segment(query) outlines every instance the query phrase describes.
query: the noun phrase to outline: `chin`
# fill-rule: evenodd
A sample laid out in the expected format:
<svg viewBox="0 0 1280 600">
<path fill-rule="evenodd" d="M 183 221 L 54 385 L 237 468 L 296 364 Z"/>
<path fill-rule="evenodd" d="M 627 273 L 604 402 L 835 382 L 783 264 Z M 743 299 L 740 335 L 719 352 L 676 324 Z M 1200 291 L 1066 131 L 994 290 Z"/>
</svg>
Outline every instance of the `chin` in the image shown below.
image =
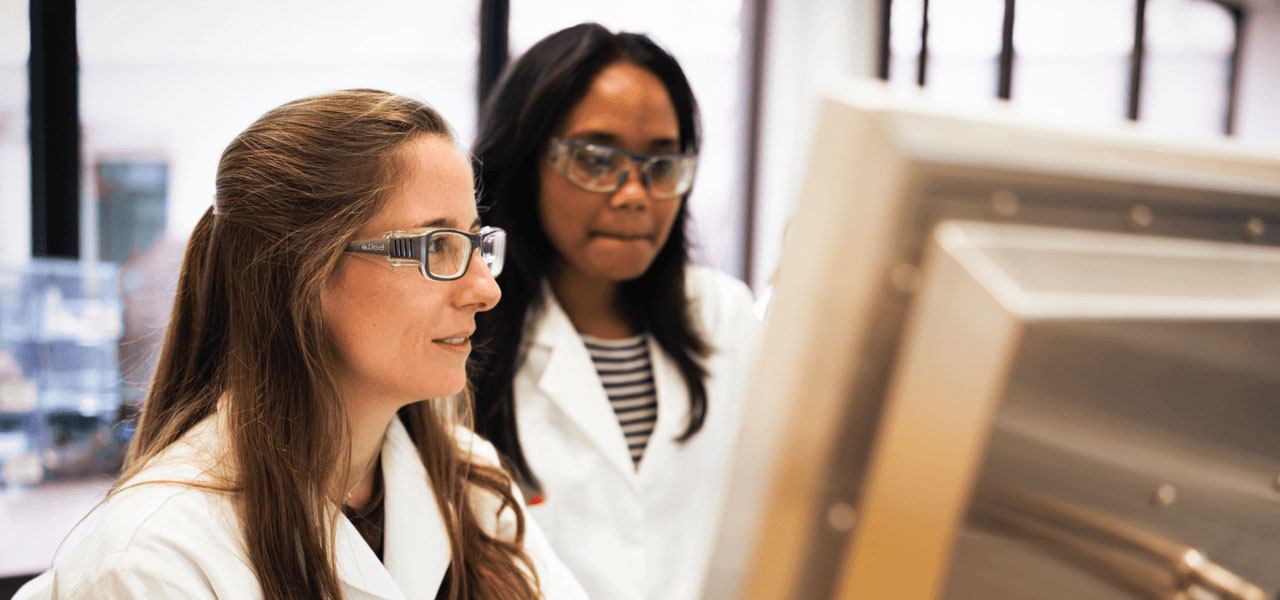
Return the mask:
<svg viewBox="0 0 1280 600">
<path fill-rule="evenodd" d="M 441 398 L 453 396 L 461 392 L 465 389 L 465 377 L 455 385 L 448 386 L 441 389 L 440 393 L 435 394 L 430 397 Z"/>
<path fill-rule="evenodd" d="M 643 276 L 651 266 L 653 257 L 647 257 L 639 259 L 626 261 L 621 261 L 601 266 L 595 271 L 604 279 L 617 282 L 623 282 L 637 279 Z"/>
<path fill-rule="evenodd" d="M 466 384 L 466 379 L 465 372 L 462 373 L 446 375 L 435 379 L 427 386 L 421 387 L 418 397 L 425 399 L 434 398 L 443 398 L 455 395 L 463 390 Z"/>
<path fill-rule="evenodd" d="M 627 282 L 636 280 L 644 276 L 648 269 L 646 268 L 627 273 L 615 279 L 620 283 Z"/>
</svg>

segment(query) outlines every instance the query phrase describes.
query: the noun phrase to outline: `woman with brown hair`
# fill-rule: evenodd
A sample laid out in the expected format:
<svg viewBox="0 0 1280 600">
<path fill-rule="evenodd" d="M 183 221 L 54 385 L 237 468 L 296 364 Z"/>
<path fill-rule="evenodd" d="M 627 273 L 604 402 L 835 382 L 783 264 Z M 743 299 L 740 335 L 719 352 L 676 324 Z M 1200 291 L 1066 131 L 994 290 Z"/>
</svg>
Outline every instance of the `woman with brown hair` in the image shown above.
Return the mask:
<svg viewBox="0 0 1280 600">
<path fill-rule="evenodd" d="M 164 346 L 124 472 L 57 566 L 20 590 L 18 598 L 580 598 L 585 594 L 551 552 L 489 445 L 468 430 L 469 398 L 463 391 L 475 315 L 494 306 L 501 295 L 493 278 L 503 267 L 506 233 L 479 225 L 470 166 L 440 115 L 420 102 L 373 90 L 350 90 L 290 102 L 265 114 L 230 143 L 219 163 L 215 204 L 201 217 L 188 244 Z"/>
</svg>

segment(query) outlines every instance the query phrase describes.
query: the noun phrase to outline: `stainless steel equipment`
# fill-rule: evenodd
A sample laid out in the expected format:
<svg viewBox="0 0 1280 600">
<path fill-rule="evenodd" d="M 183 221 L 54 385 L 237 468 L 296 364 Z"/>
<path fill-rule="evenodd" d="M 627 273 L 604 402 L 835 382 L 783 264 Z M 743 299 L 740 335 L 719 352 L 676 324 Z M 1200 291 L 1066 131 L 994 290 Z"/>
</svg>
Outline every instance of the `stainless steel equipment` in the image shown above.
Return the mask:
<svg viewBox="0 0 1280 600">
<path fill-rule="evenodd" d="M 947 114 L 887 96 L 882 90 L 848 85 L 825 97 L 806 182 L 775 288 L 775 301 L 754 388 L 719 555 L 730 567 L 712 576 L 706 597 L 919 599 L 1036 598 L 1265 598 L 1280 590 L 1280 157 L 1220 143 L 1188 145 L 1125 131 L 1054 130 L 1007 115 Z"/>
</svg>

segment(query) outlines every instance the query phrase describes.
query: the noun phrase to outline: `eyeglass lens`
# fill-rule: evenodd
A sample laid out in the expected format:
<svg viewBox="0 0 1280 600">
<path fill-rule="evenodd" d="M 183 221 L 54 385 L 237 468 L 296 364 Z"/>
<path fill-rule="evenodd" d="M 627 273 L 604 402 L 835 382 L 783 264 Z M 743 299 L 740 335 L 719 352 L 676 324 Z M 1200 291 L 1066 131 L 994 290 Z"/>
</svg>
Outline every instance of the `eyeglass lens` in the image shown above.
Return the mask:
<svg viewBox="0 0 1280 600">
<path fill-rule="evenodd" d="M 473 253 L 471 238 L 461 233 L 449 231 L 435 231 L 426 236 L 423 242 L 425 246 L 421 255 L 426 257 L 425 266 L 431 276 L 442 279 L 454 279 L 462 276 L 466 271 Z M 497 231 L 491 231 L 482 236 L 479 248 L 481 257 L 493 276 L 500 274 L 505 254 L 505 235 Z"/>
<path fill-rule="evenodd" d="M 569 179 L 591 191 L 607 192 L 616 190 L 620 185 L 622 175 L 631 168 L 632 158 L 611 148 L 593 145 L 573 147 L 568 173 Z M 651 193 L 656 197 L 668 198 L 683 194 L 687 189 L 689 165 L 685 157 L 678 155 L 650 157 L 640 167 Z"/>
<path fill-rule="evenodd" d="M 491 275 L 495 277 L 501 274 L 505 262 L 506 246 L 506 236 L 505 232 L 497 231 L 486 234 L 481 238 L 480 249 L 481 256 L 491 273 Z"/>
</svg>

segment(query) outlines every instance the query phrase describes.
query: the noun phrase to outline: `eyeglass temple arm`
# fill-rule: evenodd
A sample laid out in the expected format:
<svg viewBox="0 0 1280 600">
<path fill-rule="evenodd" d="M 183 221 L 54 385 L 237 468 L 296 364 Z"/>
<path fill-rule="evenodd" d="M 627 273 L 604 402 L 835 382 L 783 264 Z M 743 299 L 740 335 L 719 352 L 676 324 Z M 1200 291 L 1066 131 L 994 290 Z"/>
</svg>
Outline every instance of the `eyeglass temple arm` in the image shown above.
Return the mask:
<svg viewBox="0 0 1280 600">
<path fill-rule="evenodd" d="M 379 238 L 351 241 L 346 248 L 348 252 L 387 256 L 392 259 L 416 259 L 412 242 L 405 238 L 392 238 Z"/>
</svg>

